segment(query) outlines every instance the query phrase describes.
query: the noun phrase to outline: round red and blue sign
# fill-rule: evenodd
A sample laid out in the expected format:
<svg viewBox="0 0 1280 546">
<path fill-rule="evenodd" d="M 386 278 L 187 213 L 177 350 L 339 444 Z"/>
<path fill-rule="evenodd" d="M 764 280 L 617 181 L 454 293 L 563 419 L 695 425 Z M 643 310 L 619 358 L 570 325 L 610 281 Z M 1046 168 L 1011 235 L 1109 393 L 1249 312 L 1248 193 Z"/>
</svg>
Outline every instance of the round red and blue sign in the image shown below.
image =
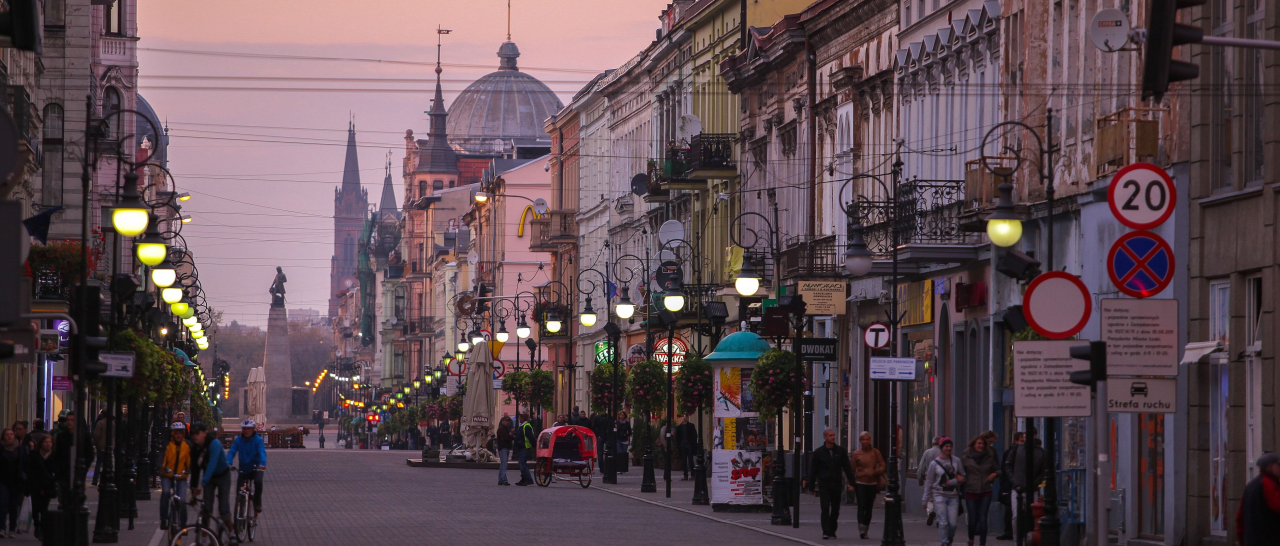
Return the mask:
<svg viewBox="0 0 1280 546">
<path fill-rule="evenodd" d="M 1152 232 L 1139 230 L 1124 234 L 1112 245 L 1107 262 L 1109 275 L 1112 282 L 1122 293 L 1137 298 L 1146 298 L 1156 295 L 1166 288 L 1172 281 L 1175 268 L 1175 255 L 1169 244 L 1160 236 Z"/>
</svg>

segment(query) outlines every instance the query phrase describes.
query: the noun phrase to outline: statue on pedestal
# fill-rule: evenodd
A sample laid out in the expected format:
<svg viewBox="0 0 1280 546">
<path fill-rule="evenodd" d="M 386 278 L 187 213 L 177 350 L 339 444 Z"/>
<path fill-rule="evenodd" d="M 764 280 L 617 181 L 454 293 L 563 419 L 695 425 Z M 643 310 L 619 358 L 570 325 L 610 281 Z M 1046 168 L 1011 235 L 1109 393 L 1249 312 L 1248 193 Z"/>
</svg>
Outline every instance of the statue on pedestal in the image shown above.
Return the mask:
<svg viewBox="0 0 1280 546">
<path fill-rule="evenodd" d="M 277 272 L 269 291 L 272 296 L 272 307 L 284 307 L 285 293 L 285 287 L 284 285 L 287 281 L 287 277 L 283 274 L 281 266 L 277 266 L 276 270 Z"/>
</svg>

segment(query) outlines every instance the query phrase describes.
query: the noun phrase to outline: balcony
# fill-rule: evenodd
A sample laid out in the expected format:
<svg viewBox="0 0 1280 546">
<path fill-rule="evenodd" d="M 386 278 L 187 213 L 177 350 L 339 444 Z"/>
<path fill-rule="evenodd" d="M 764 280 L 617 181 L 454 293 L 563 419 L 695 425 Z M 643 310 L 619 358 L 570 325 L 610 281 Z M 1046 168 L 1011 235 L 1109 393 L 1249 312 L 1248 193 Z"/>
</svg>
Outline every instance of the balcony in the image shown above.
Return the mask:
<svg viewBox="0 0 1280 546">
<path fill-rule="evenodd" d="M 491 286 L 494 286 L 496 279 L 499 261 L 483 260 L 475 263 L 476 278 L 478 282 Z"/>
<path fill-rule="evenodd" d="M 889 220 L 893 202 L 862 199 L 855 203 L 855 215 L 865 228 L 864 237 L 869 248 L 876 256 L 888 256 L 892 248 L 893 238 L 896 232 L 899 261 L 922 263 L 954 263 L 977 258 L 977 246 L 983 243 L 981 235 L 962 230 L 963 211 L 967 204 L 965 197 L 966 180 L 930 180 L 914 179 L 903 182 L 899 188 L 899 199 L 894 222 Z"/>
<path fill-rule="evenodd" d="M 810 241 L 792 241 L 782 252 L 780 262 L 783 278 L 839 278 L 844 276 L 844 246 L 837 243 L 837 237 L 833 235 Z"/>
<path fill-rule="evenodd" d="M 576 211 L 572 210 L 560 210 L 556 211 L 549 211 L 550 221 L 550 230 L 549 239 L 552 244 L 576 244 L 578 235 L 576 217 Z"/>
<path fill-rule="evenodd" d="M 734 144 L 738 138 L 736 134 L 702 133 L 691 138 L 688 147 L 674 145 L 667 148 L 666 157 L 656 164 L 656 173 L 651 174 L 651 179 L 659 182 L 663 190 L 703 190 L 708 188 L 710 180 L 731 178 L 737 176 L 737 169 L 734 154 Z"/>
<path fill-rule="evenodd" d="M 991 168 L 1005 167 L 1014 168 L 1015 158 L 1009 157 L 998 157 L 985 159 L 976 159 L 965 162 L 964 197 L 960 213 L 961 229 L 968 232 L 985 232 L 985 218 L 995 207 L 998 197 L 998 187 L 1003 179 L 991 172 Z"/>
<path fill-rule="evenodd" d="M 137 38 L 120 36 L 99 36 L 99 58 L 103 64 L 114 66 L 137 67 L 136 48 Z"/>
<path fill-rule="evenodd" d="M 536 252 L 552 252 L 557 250 L 557 245 L 550 240 L 551 230 L 551 217 L 531 218 L 529 227 L 530 229 L 529 250 Z"/>
<path fill-rule="evenodd" d="M 389 265 L 386 270 L 385 278 L 389 280 L 394 279 L 399 279 L 404 276 L 405 268 L 406 267 L 402 264 L 398 265 Z"/>
<path fill-rule="evenodd" d="M 1121 109 L 1111 114 L 1097 118 L 1094 142 L 1095 176 L 1102 177 L 1115 172 L 1122 167 L 1137 162 L 1155 160 L 1159 153 L 1160 127 L 1159 115 L 1165 109 L 1128 107 Z"/>
</svg>

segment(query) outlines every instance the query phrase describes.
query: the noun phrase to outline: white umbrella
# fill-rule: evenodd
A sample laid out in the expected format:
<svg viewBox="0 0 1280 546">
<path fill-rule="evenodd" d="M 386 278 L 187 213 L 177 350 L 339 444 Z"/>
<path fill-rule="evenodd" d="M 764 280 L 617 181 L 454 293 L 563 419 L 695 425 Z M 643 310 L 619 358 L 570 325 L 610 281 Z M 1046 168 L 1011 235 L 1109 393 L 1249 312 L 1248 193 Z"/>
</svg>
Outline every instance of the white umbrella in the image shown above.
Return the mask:
<svg viewBox="0 0 1280 546">
<path fill-rule="evenodd" d="M 248 381 L 247 398 L 247 412 L 250 418 L 254 420 L 257 425 L 261 426 L 265 424 L 266 418 L 266 379 L 263 367 L 255 367 L 250 370 Z"/>
<path fill-rule="evenodd" d="M 493 414 L 496 398 L 493 386 L 493 355 L 488 340 L 470 349 L 466 357 L 467 367 L 467 390 L 463 401 L 462 432 L 469 447 L 482 447 L 486 444 L 493 426 Z"/>
</svg>

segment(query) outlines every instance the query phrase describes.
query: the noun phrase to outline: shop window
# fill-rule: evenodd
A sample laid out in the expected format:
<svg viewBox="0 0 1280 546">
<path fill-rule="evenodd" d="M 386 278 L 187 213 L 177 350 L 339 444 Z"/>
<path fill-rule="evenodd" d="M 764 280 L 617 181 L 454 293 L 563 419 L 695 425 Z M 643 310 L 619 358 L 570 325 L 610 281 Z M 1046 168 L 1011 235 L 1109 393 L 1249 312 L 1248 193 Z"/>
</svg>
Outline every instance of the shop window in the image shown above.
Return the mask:
<svg viewBox="0 0 1280 546">
<path fill-rule="evenodd" d="M 1139 434 L 1139 499 L 1140 536 L 1152 538 L 1163 538 L 1165 525 L 1165 414 L 1138 414 Z"/>
<path fill-rule="evenodd" d="M 1262 406 L 1263 364 L 1261 360 L 1262 341 L 1261 337 L 1261 318 L 1264 311 L 1263 285 L 1261 276 L 1255 276 L 1245 279 L 1246 297 L 1246 320 L 1245 324 L 1246 346 L 1245 354 L 1246 392 L 1246 459 L 1248 473 L 1246 479 L 1251 479 L 1259 472 L 1255 461 L 1263 454 L 1262 431 Z"/>
<path fill-rule="evenodd" d="M 906 455 L 908 471 L 914 473 L 919 471 L 919 460 L 922 455 L 932 444 L 932 439 L 936 432 L 935 399 L 934 395 L 936 382 L 936 364 L 932 330 L 918 332 L 907 334 L 907 354 L 924 361 L 924 375 L 916 381 L 906 383 L 906 418 L 907 422 Z"/>
<path fill-rule="evenodd" d="M 1228 513 L 1228 470 L 1229 466 L 1228 431 L 1229 372 L 1226 359 L 1216 355 L 1211 355 L 1210 373 L 1209 410 L 1208 423 L 1210 440 L 1209 453 L 1210 472 L 1209 513 L 1211 534 L 1217 536 L 1225 536 L 1232 517 Z"/>
</svg>

